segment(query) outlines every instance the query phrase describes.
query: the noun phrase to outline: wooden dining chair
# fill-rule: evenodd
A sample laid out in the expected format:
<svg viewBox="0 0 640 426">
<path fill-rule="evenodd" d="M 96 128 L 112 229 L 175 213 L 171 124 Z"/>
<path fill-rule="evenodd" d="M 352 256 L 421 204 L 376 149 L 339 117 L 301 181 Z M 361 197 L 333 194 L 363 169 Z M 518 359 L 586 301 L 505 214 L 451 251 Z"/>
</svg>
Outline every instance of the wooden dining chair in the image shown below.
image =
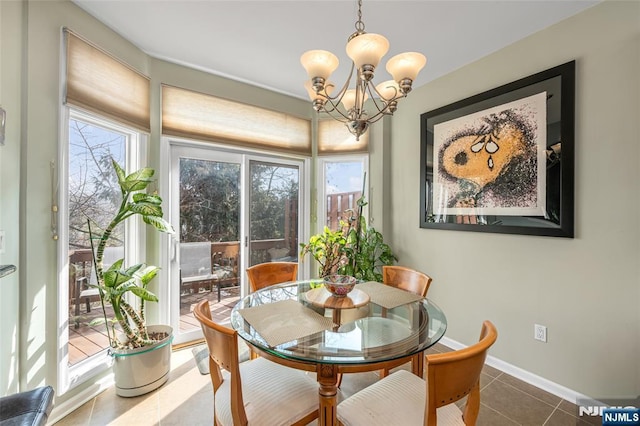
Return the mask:
<svg viewBox="0 0 640 426">
<path fill-rule="evenodd" d="M 407 267 L 391 265 L 385 265 L 383 268 L 383 283 L 421 296 L 426 297 L 427 292 L 432 281 L 432 278 L 421 272 Z"/>
<path fill-rule="evenodd" d="M 383 268 L 383 283 L 418 295 L 425 298 L 433 278 L 424 273 L 407 267 L 391 265 L 385 265 Z M 379 374 L 382 379 L 390 374 L 388 369 L 382 369 Z"/>
<path fill-rule="evenodd" d="M 480 389 L 479 380 L 488 350 L 498 338 L 495 326 L 489 321 L 484 321 L 478 343 L 461 350 L 425 356 L 427 380 L 424 380 L 405 370 L 398 371 L 351 396 L 337 406 L 337 417 L 343 426 L 408 425 L 475 425 L 480 407 Z M 463 413 L 454 402 L 468 395 Z"/>
<path fill-rule="evenodd" d="M 271 285 L 290 281 L 294 281 L 297 279 L 298 263 L 294 262 L 267 262 L 252 266 L 246 269 L 252 293 L 258 290 Z"/>
<path fill-rule="evenodd" d="M 194 315 L 201 325 L 209 351 L 210 374 L 213 386 L 214 425 L 219 426 L 234 426 L 252 424 L 279 425 L 305 425 L 318 417 L 318 386 L 314 379 L 302 371 L 280 365 L 263 358 L 238 363 L 238 336 L 236 331 L 212 321 L 208 300 L 199 301 L 194 310 Z"/>
</svg>

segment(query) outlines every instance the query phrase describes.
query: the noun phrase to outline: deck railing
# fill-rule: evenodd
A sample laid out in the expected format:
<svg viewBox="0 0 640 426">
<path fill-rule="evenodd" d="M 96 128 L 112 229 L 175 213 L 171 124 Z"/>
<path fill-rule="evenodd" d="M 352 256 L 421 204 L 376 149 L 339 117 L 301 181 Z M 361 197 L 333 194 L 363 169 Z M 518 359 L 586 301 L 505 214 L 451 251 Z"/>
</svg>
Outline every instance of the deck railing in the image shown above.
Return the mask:
<svg viewBox="0 0 640 426">
<path fill-rule="evenodd" d="M 327 213 L 326 226 L 333 230 L 337 230 L 339 226 L 339 221 L 344 218 L 344 211 L 350 209 L 357 210 L 357 201 L 362 195 L 361 191 L 357 191 L 355 192 L 350 192 L 327 195 L 326 200 L 326 209 Z"/>
<path fill-rule="evenodd" d="M 297 200 L 287 200 L 285 220 L 285 238 L 277 239 L 255 240 L 251 242 L 251 254 L 250 265 L 271 261 L 275 258 L 284 258 L 294 261 L 298 260 L 299 244 L 297 232 L 298 219 L 297 214 Z M 90 248 L 71 251 L 69 258 L 69 294 L 70 306 L 75 305 L 77 296 L 77 280 L 84 277 L 89 283 L 93 266 Z M 339 221 L 344 218 L 344 211 L 350 209 L 357 209 L 357 201 L 361 195 L 361 191 L 356 191 L 328 195 L 325 200 L 327 215 L 326 225 L 335 230 L 339 225 Z M 239 264 L 240 242 L 236 241 L 228 242 L 211 242 L 211 265 L 234 266 L 234 273 L 239 282 L 240 273 L 237 269 Z"/>
<path fill-rule="evenodd" d="M 78 279 L 86 278 L 86 282 L 90 282 L 90 278 L 93 267 L 92 257 L 90 249 L 79 249 L 71 252 L 69 259 L 69 296 L 70 306 L 75 305 L 77 296 L 76 292 L 78 288 L 76 284 Z M 273 260 L 272 248 L 276 253 L 282 249 L 287 249 L 288 256 L 297 260 L 297 238 L 289 240 L 283 239 L 256 240 L 251 242 L 252 254 L 251 264 L 266 262 Z M 232 268 L 235 276 L 235 282 L 239 282 L 240 272 L 238 269 L 239 265 L 240 241 L 233 241 L 229 242 L 211 242 L 211 265 L 228 267 Z"/>
</svg>

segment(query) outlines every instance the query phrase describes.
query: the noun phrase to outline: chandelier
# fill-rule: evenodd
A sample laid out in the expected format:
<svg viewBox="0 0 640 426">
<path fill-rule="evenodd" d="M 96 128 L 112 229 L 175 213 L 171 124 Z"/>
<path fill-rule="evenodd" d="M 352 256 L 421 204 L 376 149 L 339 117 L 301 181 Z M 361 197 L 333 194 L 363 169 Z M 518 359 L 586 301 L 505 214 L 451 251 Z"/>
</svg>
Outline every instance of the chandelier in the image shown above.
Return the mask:
<svg viewBox="0 0 640 426">
<path fill-rule="evenodd" d="M 310 79 L 304 84 L 316 112 L 324 112 L 334 119 L 344 123 L 357 140 L 368 128 L 370 124 L 377 121 L 386 115 L 391 115 L 396 111 L 398 102 L 402 98 L 407 96 L 418 73 L 427 63 L 424 55 L 414 52 L 401 53 L 391 58 L 386 64 L 386 68 L 393 78 L 374 86 L 373 79 L 375 70 L 381 59 L 389 49 L 389 41 L 382 35 L 364 32 L 365 25 L 362 20 L 362 0 L 358 0 L 358 18 L 355 24 L 356 31 L 348 38 L 346 49 L 347 54 L 352 61 L 350 74 L 341 90 L 333 96 L 335 86 L 329 80 L 330 74 L 338 68 L 339 60 L 333 53 L 322 50 L 310 50 L 301 55 L 301 62 Z M 364 103 L 370 98 L 374 107 L 371 114 L 364 109 Z M 355 88 L 348 88 L 355 71 Z"/>
</svg>

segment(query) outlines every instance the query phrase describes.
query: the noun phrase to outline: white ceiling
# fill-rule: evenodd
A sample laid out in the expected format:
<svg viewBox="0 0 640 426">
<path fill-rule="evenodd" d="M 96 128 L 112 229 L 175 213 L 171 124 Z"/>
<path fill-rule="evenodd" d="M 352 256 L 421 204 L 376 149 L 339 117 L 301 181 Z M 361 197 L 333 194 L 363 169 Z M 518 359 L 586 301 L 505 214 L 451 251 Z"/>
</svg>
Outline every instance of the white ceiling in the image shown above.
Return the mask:
<svg viewBox="0 0 640 426">
<path fill-rule="evenodd" d="M 305 99 L 307 95 L 302 85 L 307 77 L 299 61 L 300 55 L 311 48 L 329 50 L 340 58 L 340 66 L 331 79 L 339 87 L 344 83 L 351 65 L 344 51 L 347 37 L 354 31 L 357 9 L 355 0 L 244 1 L 237 0 L 72 0 L 78 5 L 137 46 L 149 55 Z M 364 0 L 362 10 L 366 31 L 384 35 L 390 41 L 390 49 L 377 70 L 375 83 L 391 78 L 383 66 L 390 57 L 404 51 L 417 51 L 427 55 L 427 63 L 413 87 L 422 85 L 596 4 L 601 0 L 531 0 L 483 1 L 444 0 L 438 1 Z M 545 53 L 537 51 L 531 54 L 539 55 Z"/>
</svg>

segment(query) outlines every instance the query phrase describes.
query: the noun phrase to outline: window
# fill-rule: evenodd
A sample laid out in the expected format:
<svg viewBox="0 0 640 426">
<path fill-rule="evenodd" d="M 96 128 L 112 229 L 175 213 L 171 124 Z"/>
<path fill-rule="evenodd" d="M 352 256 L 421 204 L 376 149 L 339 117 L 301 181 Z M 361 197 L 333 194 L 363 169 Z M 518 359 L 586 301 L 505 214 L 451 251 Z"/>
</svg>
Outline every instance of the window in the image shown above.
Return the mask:
<svg viewBox="0 0 640 426">
<path fill-rule="evenodd" d="M 336 157 L 323 157 L 319 158 L 318 199 L 318 225 L 320 229 L 326 226 L 333 230 L 338 229 L 340 220 L 344 219 L 345 211 L 357 209 L 357 201 L 363 194 L 363 180 L 368 167 L 368 155 L 352 155 Z M 364 213 L 366 217 L 366 206 Z"/>
<path fill-rule="evenodd" d="M 61 208 L 59 217 L 61 252 L 59 261 L 61 273 L 60 302 L 61 312 L 67 312 L 67 340 L 62 342 L 63 349 L 59 367 L 62 373 L 60 387 L 65 390 L 76 382 L 81 382 L 84 376 L 100 370 L 96 364 L 107 362 L 104 352 L 109 346 L 105 324 L 93 325 L 92 320 L 103 317 L 105 311 L 108 318 L 112 316 L 111 306 L 102 306 L 96 291 L 90 286 L 96 281 L 92 258 L 92 244 L 89 237 L 89 225 L 93 229 L 105 229 L 122 199 L 112 163 L 112 159 L 129 171 L 139 168 L 140 148 L 144 138 L 138 131 L 108 121 L 97 116 L 69 108 L 67 123 L 67 143 L 60 158 L 65 158 L 66 167 L 59 168 L 67 171 L 62 178 Z M 114 230 L 115 242 L 105 251 L 105 267 L 124 256 L 129 262 L 137 257 L 139 240 L 131 237 L 139 233 L 137 224 L 131 222 Z"/>
</svg>

